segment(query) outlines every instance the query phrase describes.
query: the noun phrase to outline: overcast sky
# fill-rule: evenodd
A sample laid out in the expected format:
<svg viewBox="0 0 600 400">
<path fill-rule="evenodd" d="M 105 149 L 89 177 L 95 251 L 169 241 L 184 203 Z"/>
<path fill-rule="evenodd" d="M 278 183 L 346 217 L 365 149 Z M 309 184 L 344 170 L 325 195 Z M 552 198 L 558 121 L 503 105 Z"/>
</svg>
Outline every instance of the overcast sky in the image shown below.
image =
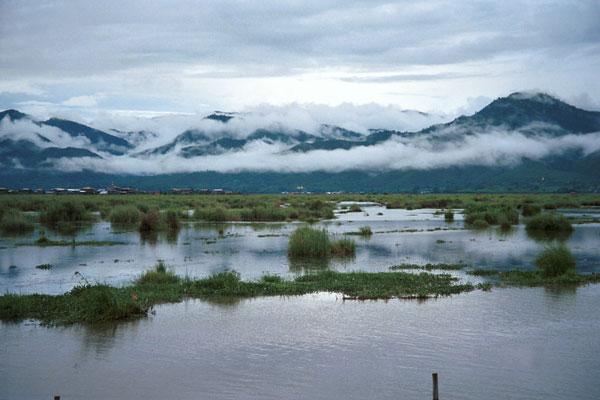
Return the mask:
<svg viewBox="0 0 600 400">
<path fill-rule="evenodd" d="M 211 110 L 239 111 L 263 105 L 285 106 L 291 103 L 337 106 L 343 103 L 382 105 L 381 109 L 413 109 L 443 113 L 472 113 L 494 98 L 522 90 L 542 90 L 586 109 L 600 109 L 600 1 L 579 1 L 376 1 L 329 0 L 275 1 L 66 1 L 0 1 L 0 109 L 15 108 L 40 116 L 71 113 L 91 117 L 104 113 L 155 115 L 163 113 L 205 113 Z"/>
</svg>

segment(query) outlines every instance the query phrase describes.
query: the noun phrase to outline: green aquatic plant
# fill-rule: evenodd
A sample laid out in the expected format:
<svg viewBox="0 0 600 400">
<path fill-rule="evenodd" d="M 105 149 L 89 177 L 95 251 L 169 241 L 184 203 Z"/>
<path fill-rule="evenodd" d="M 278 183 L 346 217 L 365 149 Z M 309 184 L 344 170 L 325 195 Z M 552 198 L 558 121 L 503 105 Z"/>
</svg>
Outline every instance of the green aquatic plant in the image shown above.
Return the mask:
<svg viewBox="0 0 600 400">
<path fill-rule="evenodd" d="M 110 210 L 109 217 L 110 222 L 116 224 L 134 224 L 139 222 L 141 213 L 140 214 L 139 208 L 133 205 L 121 205 L 123 206 L 118 206 Z"/>
<path fill-rule="evenodd" d="M 327 231 L 312 228 L 307 226 L 303 226 L 295 230 L 290 237 L 287 251 L 289 256 L 296 257 L 326 257 L 330 255 L 331 251 L 331 243 Z"/>
<path fill-rule="evenodd" d="M 169 267 L 161 260 L 159 260 L 153 269 L 148 270 L 141 275 L 136 282 L 138 285 L 151 284 L 166 284 L 177 283 L 182 279 L 174 273 L 171 267 Z"/>
<path fill-rule="evenodd" d="M 23 215 L 19 210 L 13 209 L 10 209 L 3 211 L 0 217 L 0 231 L 5 234 L 9 233 L 12 234 L 26 233 L 31 231 L 34 229 L 34 225 L 30 218 Z"/>
<path fill-rule="evenodd" d="M 528 221 L 526 225 L 526 229 L 529 233 L 531 231 L 550 232 L 572 232 L 573 228 L 571 224 L 567 218 L 560 214 L 546 213 L 542 213 L 533 217 Z"/>
<path fill-rule="evenodd" d="M 574 257 L 571 252 L 566 246 L 560 244 L 547 247 L 537 255 L 534 264 L 541 270 L 543 277 L 556 277 L 567 273 L 576 271 L 576 262 Z"/>
<path fill-rule="evenodd" d="M 344 237 L 331 243 L 330 250 L 331 254 L 337 257 L 349 257 L 355 254 L 356 247 L 356 243 L 352 240 Z"/>
</svg>

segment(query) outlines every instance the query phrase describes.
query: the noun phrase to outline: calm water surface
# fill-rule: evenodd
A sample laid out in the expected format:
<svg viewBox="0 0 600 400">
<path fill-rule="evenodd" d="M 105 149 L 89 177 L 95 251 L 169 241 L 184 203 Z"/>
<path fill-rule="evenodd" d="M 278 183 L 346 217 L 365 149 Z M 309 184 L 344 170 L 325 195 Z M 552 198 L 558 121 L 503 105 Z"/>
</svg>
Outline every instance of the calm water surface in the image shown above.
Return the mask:
<svg viewBox="0 0 600 400">
<path fill-rule="evenodd" d="M 113 246 L 38 247 L 20 245 L 34 242 L 40 235 L 39 230 L 27 236 L 0 237 L 0 292 L 57 294 L 66 292 L 82 282 L 79 273 L 92 283 L 126 284 L 154 265 L 160 259 L 173 266 L 177 274 L 202 277 L 229 269 L 239 271 L 243 279 L 256 279 L 268 272 L 289 278 L 313 268 L 332 268 L 342 271 L 358 270 L 373 271 L 387 271 L 391 265 L 406 263 L 466 263 L 478 268 L 510 269 L 515 267 L 531 269 L 536 255 L 548 242 L 540 239 L 529 238 L 522 224 L 506 232 L 493 228 L 478 231 L 464 230 L 462 216 L 457 213 L 455 223 L 446 223 L 441 215 L 434 214 L 436 210 L 390 210 L 376 206 L 365 206 L 360 213 L 339 214 L 337 220 L 315 224 L 340 237 L 368 224 L 375 233 L 369 238 L 353 237 L 358 245 L 356 257 L 351 260 L 332 260 L 328 262 L 289 260 L 286 254 L 288 237 L 299 224 L 264 223 L 260 224 L 237 223 L 224 225 L 200 223 L 187 223 L 176 236 L 161 234 L 153 238 L 144 238 L 134 229 L 115 228 L 105 222 L 94 224 L 70 236 L 63 236 L 43 228 L 46 236 L 54 240 L 99 241 L 117 241 L 125 244 Z M 576 225 L 575 232 L 565 241 L 575 255 L 580 272 L 600 272 L 600 224 Z M 53 264 L 52 270 L 39 270 L 34 266 L 47 263 Z M 579 211 L 585 215 L 594 210 Z"/>
<path fill-rule="evenodd" d="M 60 393 L 62 399 L 148 398 L 209 399 L 323 399 L 339 398 L 424 399 L 431 395 L 431 372 L 438 372 L 440 377 L 440 397 L 446 399 L 595 399 L 600 389 L 600 342 L 597 335 L 600 330 L 600 284 L 571 290 L 557 291 L 542 289 L 494 289 L 491 293 L 477 292 L 424 302 L 404 301 L 342 302 L 333 294 L 322 294 L 288 298 L 260 298 L 222 304 L 194 301 L 157 307 L 156 315 L 143 320 L 115 324 L 45 328 L 32 324 L 0 324 L 0 399 L 43 399 Z"/>
<path fill-rule="evenodd" d="M 577 288 L 549 289 L 496 289 L 425 301 L 341 301 L 338 295 L 325 293 L 289 298 L 274 297 L 222 302 L 192 301 L 156 307 L 156 313 L 145 319 L 114 324 L 44 328 L 33 322 L 0 325 L 0 399 L 81 398 L 281 399 L 382 398 L 422 399 L 431 396 L 431 372 L 439 372 L 441 399 L 594 399 L 600 390 L 600 284 Z M 364 212 L 340 214 L 337 220 L 316 225 L 338 236 L 369 224 L 374 233 L 369 239 L 354 236 L 358 246 L 355 260 L 320 262 L 296 262 L 286 257 L 287 238 L 299 224 L 188 224 L 176 235 L 142 239 L 135 230 L 117 229 L 101 222 L 66 236 L 46 230 L 45 235 L 56 240 L 106 240 L 126 242 L 117 246 L 38 247 L 17 245 L 34 242 L 40 234 L 37 230 L 30 235 L 0 238 L 0 290 L 19 293 L 62 293 L 82 282 L 74 273 L 78 270 L 89 282 L 127 283 L 162 258 L 179 273 L 199 277 L 227 269 L 239 270 L 243 279 L 254 279 L 268 272 L 289 278 L 315 268 L 347 270 L 387 271 L 390 265 L 405 263 L 465 262 L 479 268 L 531 268 L 534 257 L 549 242 L 528 237 L 522 224 L 506 233 L 494 228 L 481 231 L 464 230 L 460 213 L 451 224 L 433 210 L 389 210 L 376 206 L 364 206 Z M 576 225 L 573 235 L 564 239 L 573 252 L 581 272 L 600 272 L 600 224 Z M 564 210 L 572 216 L 590 215 L 590 211 Z M 54 266 L 48 271 L 34 269 L 43 262 Z M 475 282 L 479 280 L 457 271 L 458 277 Z"/>
</svg>

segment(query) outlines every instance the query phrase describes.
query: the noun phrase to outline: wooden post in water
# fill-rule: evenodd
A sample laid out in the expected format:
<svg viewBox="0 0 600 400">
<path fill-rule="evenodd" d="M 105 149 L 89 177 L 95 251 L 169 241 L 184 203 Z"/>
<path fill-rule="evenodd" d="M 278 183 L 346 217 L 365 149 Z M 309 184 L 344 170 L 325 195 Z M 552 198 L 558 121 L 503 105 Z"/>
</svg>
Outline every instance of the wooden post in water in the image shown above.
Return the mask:
<svg viewBox="0 0 600 400">
<path fill-rule="evenodd" d="M 60 400 L 60 396 L 54 396 L 54 400 Z"/>
<path fill-rule="evenodd" d="M 438 387 L 438 375 L 437 373 L 433 373 L 432 375 L 433 383 L 433 400 L 439 400 Z"/>
</svg>

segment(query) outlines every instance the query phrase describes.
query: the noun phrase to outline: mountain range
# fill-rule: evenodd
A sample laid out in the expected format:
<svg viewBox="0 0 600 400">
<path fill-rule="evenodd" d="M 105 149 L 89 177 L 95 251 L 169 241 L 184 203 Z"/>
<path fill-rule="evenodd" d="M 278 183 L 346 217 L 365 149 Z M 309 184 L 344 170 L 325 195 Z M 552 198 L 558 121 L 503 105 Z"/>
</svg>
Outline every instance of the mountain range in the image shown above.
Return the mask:
<svg viewBox="0 0 600 400">
<path fill-rule="evenodd" d="M 381 129 L 374 128 L 359 132 L 329 124 L 322 124 L 310 131 L 295 128 L 290 121 L 277 121 L 261 127 L 249 128 L 244 114 L 215 112 L 205 117 L 197 127 L 192 127 L 163 142 L 161 131 L 109 129 L 105 131 L 66 119 L 52 118 L 43 121 L 15 110 L 0 111 L 0 186 L 16 188 L 22 187 L 89 186 L 103 187 L 113 183 L 145 189 L 165 190 L 172 187 L 221 188 L 251 192 L 293 191 L 299 185 L 310 191 L 386 191 L 391 192 L 438 191 L 454 192 L 469 191 L 600 191 L 600 112 L 583 110 L 543 93 L 514 93 L 509 96 L 497 99 L 471 116 L 461 116 L 447 123 L 433 125 L 417 131 Z"/>
</svg>

